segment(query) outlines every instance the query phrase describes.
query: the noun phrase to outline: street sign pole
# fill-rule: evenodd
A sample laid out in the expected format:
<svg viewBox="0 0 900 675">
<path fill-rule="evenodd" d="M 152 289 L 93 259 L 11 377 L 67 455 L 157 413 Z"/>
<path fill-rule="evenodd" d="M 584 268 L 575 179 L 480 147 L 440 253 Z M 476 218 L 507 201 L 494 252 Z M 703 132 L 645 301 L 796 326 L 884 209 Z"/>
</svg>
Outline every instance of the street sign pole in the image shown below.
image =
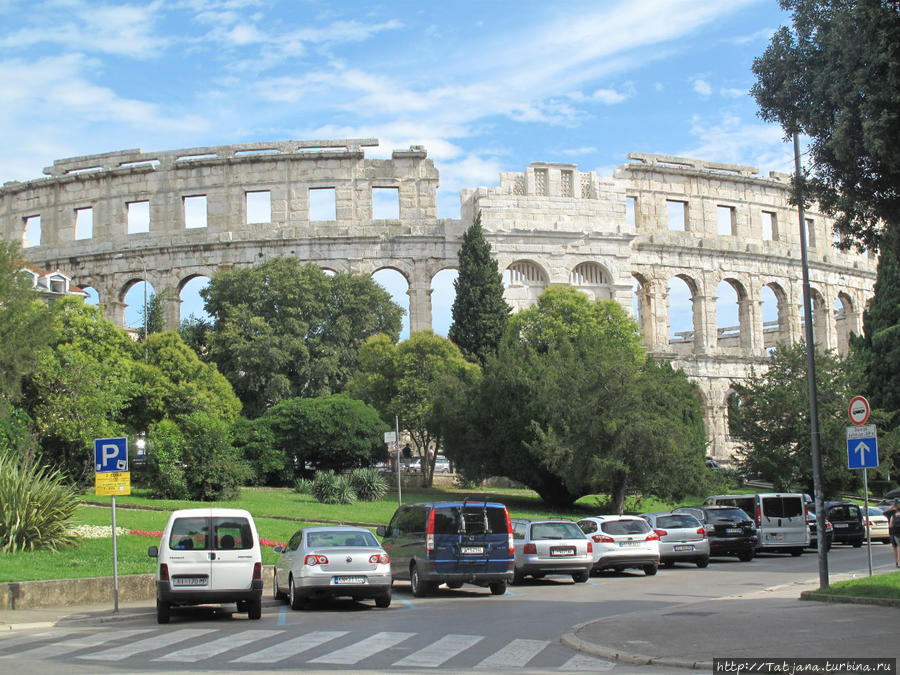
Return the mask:
<svg viewBox="0 0 900 675">
<path fill-rule="evenodd" d="M 865 505 L 866 540 L 867 546 L 868 576 L 872 577 L 872 561 L 871 538 L 871 529 L 869 525 L 869 505 L 868 496 L 867 473 L 867 468 L 863 468 L 863 474 Z"/>
<path fill-rule="evenodd" d="M 866 425 L 869 415 L 869 409 L 867 401 L 859 396 L 854 398 L 849 411 L 851 422 L 855 425 L 846 429 L 848 460 L 848 469 L 863 469 L 864 502 L 868 569 L 868 575 L 872 576 L 871 534 L 869 524 L 869 507 L 867 473 L 867 468 L 874 468 L 878 467 L 877 430 L 875 425 Z"/>
<path fill-rule="evenodd" d="M 397 471 L 398 497 L 398 506 L 402 506 L 402 479 L 400 470 L 401 464 L 400 460 L 399 437 L 399 423 L 398 416 L 395 416 L 395 448 Z"/>
<path fill-rule="evenodd" d="M 112 549 L 113 559 L 113 587 L 114 613 L 118 615 L 118 587 L 116 517 L 116 494 L 130 495 L 130 474 L 128 470 L 127 438 L 94 439 L 95 487 L 95 496 L 111 496 Z"/>
<path fill-rule="evenodd" d="M 117 554 L 116 517 L 116 498 L 113 494 L 111 498 L 112 526 L 113 558 L 113 585 L 114 607 L 114 614 L 119 613 L 118 594 Z"/>
</svg>

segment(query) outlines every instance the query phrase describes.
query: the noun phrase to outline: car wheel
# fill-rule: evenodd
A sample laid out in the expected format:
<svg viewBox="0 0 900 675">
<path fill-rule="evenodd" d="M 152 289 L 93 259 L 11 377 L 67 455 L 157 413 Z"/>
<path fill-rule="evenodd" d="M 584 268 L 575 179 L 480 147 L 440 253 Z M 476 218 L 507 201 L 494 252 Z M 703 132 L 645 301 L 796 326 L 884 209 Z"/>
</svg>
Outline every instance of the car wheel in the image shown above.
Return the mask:
<svg viewBox="0 0 900 675">
<path fill-rule="evenodd" d="M 306 603 L 304 596 L 302 594 L 298 593 L 295 586 L 292 575 L 289 579 L 289 587 L 288 598 L 291 609 L 295 610 L 299 610 L 303 609 Z"/>
<path fill-rule="evenodd" d="M 157 622 L 160 624 L 168 624 L 170 621 L 170 606 L 167 602 L 157 599 Z"/>
<path fill-rule="evenodd" d="M 795 548 L 791 549 L 790 554 L 795 557 L 801 556 L 803 554 L 804 550 L 803 548 Z"/>
<path fill-rule="evenodd" d="M 259 620 L 262 615 L 262 603 L 261 598 L 255 600 L 249 601 L 247 611 L 249 620 Z"/>
<path fill-rule="evenodd" d="M 738 554 L 738 559 L 743 562 L 747 562 L 752 561 L 754 555 L 754 551 L 745 551 Z"/>
<path fill-rule="evenodd" d="M 273 572 L 273 598 L 277 601 L 283 601 L 286 597 L 284 593 L 279 590 L 277 578 L 277 574 Z"/>
<path fill-rule="evenodd" d="M 696 560 L 696 566 L 699 568 L 705 568 L 709 566 L 709 558 L 707 557 Z"/>
<path fill-rule="evenodd" d="M 890 544 L 890 539 L 888 538 L 881 540 L 883 544 Z"/>
<path fill-rule="evenodd" d="M 430 589 L 428 584 L 422 581 L 420 578 L 417 566 L 413 564 L 410 570 L 410 585 L 412 594 L 416 597 L 423 597 L 427 596 Z"/>
<path fill-rule="evenodd" d="M 525 575 L 517 570 L 514 573 L 512 581 L 512 585 L 521 585 L 524 581 Z"/>
<path fill-rule="evenodd" d="M 671 560 L 665 560 L 667 561 L 663 561 L 663 563 L 664 567 L 669 568 L 673 568 L 675 565 L 675 561 Z"/>
<path fill-rule="evenodd" d="M 586 583 L 590 576 L 588 571 L 581 571 L 583 572 L 574 573 L 572 576 L 574 583 Z"/>
<path fill-rule="evenodd" d="M 507 584 L 504 580 L 499 582 L 493 582 L 489 584 L 490 591 L 494 595 L 502 595 L 506 593 L 507 588 Z"/>
<path fill-rule="evenodd" d="M 657 574 L 658 569 L 658 565 L 655 564 L 643 565 L 643 570 L 646 576 L 652 576 Z"/>
<path fill-rule="evenodd" d="M 859 548 L 862 546 L 863 542 L 863 540 L 861 539 L 853 542 L 853 544 L 852 544 L 854 548 Z"/>
<path fill-rule="evenodd" d="M 454 581 L 452 582 L 447 582 L 446 584 L 448 588 L 448 589 L 455 590 L 460 588 L 463 586 L 463 582 Z"/>
<path fill-rule="evenodd" d="M 383 594 L 375 598 L 375 603 L 377 607 L 381 608 L 385 608 L 389 607 L 391 603 L 392 595 L 390 589 Z"/>
</svg>

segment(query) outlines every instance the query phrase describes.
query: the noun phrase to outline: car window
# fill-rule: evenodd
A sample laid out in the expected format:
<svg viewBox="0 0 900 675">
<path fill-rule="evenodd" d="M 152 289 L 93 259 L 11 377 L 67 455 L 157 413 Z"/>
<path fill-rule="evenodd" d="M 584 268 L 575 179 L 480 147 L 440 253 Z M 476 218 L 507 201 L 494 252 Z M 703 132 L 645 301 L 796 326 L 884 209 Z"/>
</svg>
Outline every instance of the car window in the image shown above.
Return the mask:
<svg viewBox="0 0 900 675">
<path fill-rule="evenodd" d="M 720 498 L 715 500 L 715 505 L 733 506 L 743 510 L 746 514 L 756 510 L 756 496 L 749 496 L 747 497 L 742 497 Z"/>
<path fill-rule="evenodd" d="M 582 532 L 586 534 L 590 534 L 596 532 L 597 526 L 595 521 L 587 520 L 579 521 L 578 525 Z"/>
<path fill-rule="evenodd" d="M 470 504 L 463 506 L 448 506 L 435 508 L 434 529 L 434 534 L 455 534 L 464 533 L 469 534 L 502 533 L 507 532 L 507 518 L 505 509 L 498 507 L 486 507 L 475 504 Z"/>
<path fill-rule="evenodd" d="M 651 528 L 647 522 L 643 520 L 616 520 L 614 521 L 601 522 L 600 527 L 605 534 L 616 535 L 641 534 L 649 533 Z"/>
<path fill-rule="evenodd" d="M 300 529 L 292 536 L 288 543 L 287 548 L 288 550 L 295 551 L 299 549 L 302 539 L 303 534 L 303 530 Z"/>
<path fill-rule="evenodd" d="M 540 540 L 579 539 L 583 538 L 584 534 L 574 523 L 537 523 L 532 525 L 531 530 L 531 538 L 534 540 Z"/>
<path fill-rule="evenodd" d="M 253 548 L 254 544 L 250 525 L 248 519 L 241 517 L 213 517 L 213 529 L 215 534 L 214 541 L 218 550 L 247 550 Z"/>
<path fill-rule="evenodd" d="M 675 515 L 657 516 L 657 527 L 662 528 L 696 528 L 700 526 L 699 521 L 691 515 L 685 514 L 679 514 Z"/>
<path fill-rule="evenodd" d="M 742 510 L 737 508 L 731 508 L 729 509 L 717 509 L 708 511 L 708 517 L 711 522 L 726 521 L 732 521 L 736 522 L 745 521 L 751 521 L 750 517 Z"/>
<path fill-rule="evenodd" d="M 334 530 L 336 531 L 326 531 L 310 532 L 307 537 L 307 543 L 310 548 L 345 547 L 376 547 L 379 545 L 370 532 Z"/>
<path fill-rule="evenodd" d="M 794 497 L 767 497 L 763 498 L 763 515 L 769 518 L 791 518 L 803 515 L 803 502 L 800 496 Z"/>
<path fill-rule="evenodd" d="M 514 539 L 519 540 L 525 539 L 526 525 L 522 523 L 513 523 L 513 533 Z"/>
<path fill-rule="evenodd" d="M 169 548 L 179 550 L 203 550 L 208 548 L 207 544 L 209 528 L 209 519 L 205 517 L 186 517 L 182 518 L 176 518 L 172 526 L 169 542 Z"/>
<path fill-rule="evenodd" d="M 680 507 L 675 510 L 680 513 L 684 513 L 692 515 L 696 518 L 702 523 L 708 521 L 705 512 L 701 509 L 689 507 Z"/>
</svg>

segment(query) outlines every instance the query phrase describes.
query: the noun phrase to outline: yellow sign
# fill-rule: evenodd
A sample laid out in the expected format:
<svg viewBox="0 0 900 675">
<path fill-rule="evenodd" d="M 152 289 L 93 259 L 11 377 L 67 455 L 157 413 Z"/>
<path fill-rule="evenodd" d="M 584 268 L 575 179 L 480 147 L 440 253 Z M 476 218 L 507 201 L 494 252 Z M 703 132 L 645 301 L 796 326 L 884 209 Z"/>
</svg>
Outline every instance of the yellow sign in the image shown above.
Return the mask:
<svg viewBox="0 0 900 675">
<path fill-rule="evenodd" d="M 130 472 L 104 472 L 102 473 L 95 473 L 95 496 L 122 496 L 131 494 Z"/>
</svg>

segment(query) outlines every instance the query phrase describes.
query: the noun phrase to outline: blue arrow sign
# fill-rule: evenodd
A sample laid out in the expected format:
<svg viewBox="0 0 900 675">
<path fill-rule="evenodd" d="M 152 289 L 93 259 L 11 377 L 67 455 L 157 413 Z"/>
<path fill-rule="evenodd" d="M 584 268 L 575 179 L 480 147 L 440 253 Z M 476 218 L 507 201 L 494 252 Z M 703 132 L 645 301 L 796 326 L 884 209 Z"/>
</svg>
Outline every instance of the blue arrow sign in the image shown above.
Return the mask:
<svg viewBox="0 0 900 675">
<path fill-rule="evenodd" d="M 848 469 L 859 469 L 874 468 L 878 466 L 877 440 L 875 425 L 866 425 L 847 428 L 847 439 Z"/>
<path fill-rule="evenodd" d="M 116 472 L 128 472 L 127 438 L 95 439 L 94 445 L 95 453 L 95 473 Z"/>
</svg>

